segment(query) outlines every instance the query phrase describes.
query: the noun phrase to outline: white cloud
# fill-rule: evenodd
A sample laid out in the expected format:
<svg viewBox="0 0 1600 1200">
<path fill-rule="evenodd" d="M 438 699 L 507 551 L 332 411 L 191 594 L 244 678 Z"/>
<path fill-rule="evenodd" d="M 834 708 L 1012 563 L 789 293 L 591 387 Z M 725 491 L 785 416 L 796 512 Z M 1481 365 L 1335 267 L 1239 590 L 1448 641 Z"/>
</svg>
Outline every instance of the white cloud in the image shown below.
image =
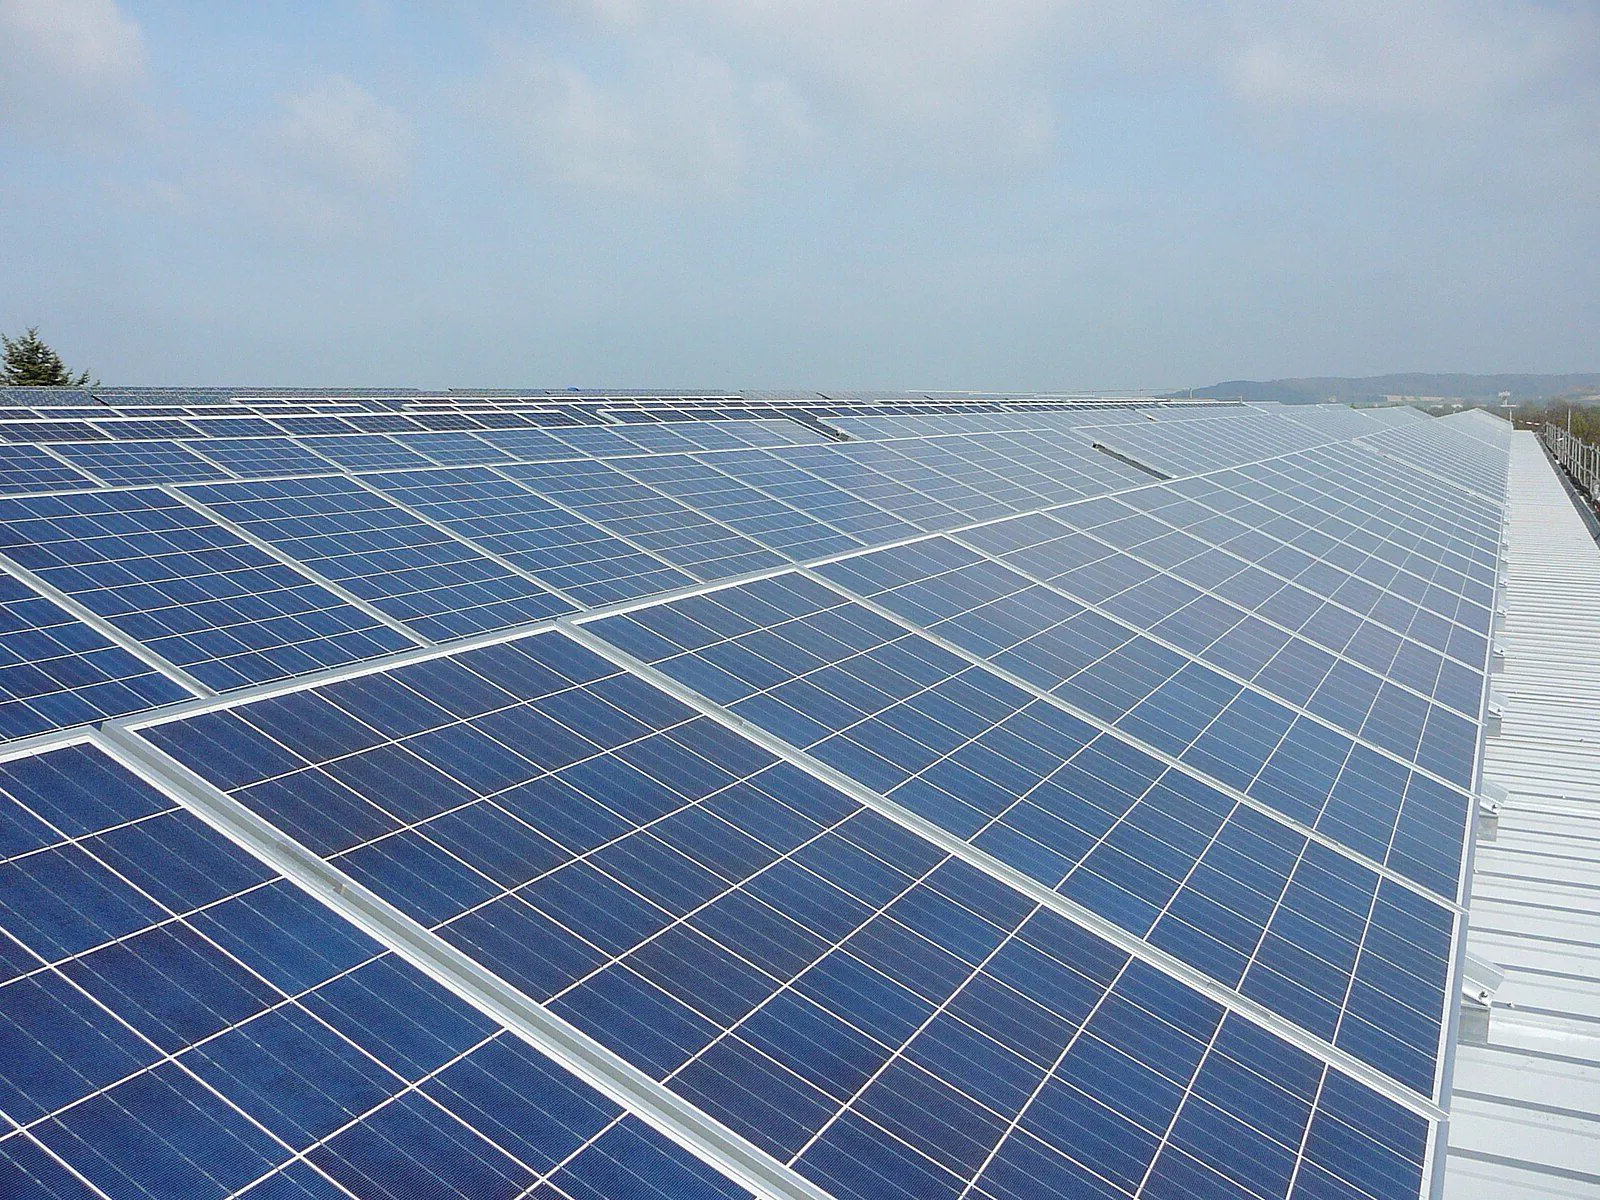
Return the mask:
<svg viewBox="0 0 1600 1200">
<path fill-rule="evenodd" d="M 220 137 L 190 148 L 178 183 L 152 194 L 174 212 L 218 226 L 237 226 L 312 243 L 378 229 L 402 198 L 411 175 L 412 127 L 406 117 L 345 76 L 329 74 L 278 98 L 276 115 L 255 126 L 225 128 Z"/>
<path fill-rule="evenodd" d="M 1600 67 L 1600 13 L 1590 6 L 1461 0 L 1417 0 L 1402 5 L 1378 0 L 1326 0 L 1317 4 L 1276 5 L 1238 4 L 1234 10 L 1235 46 L 1224 56 L 1224 77 L 1236 96 L 1265 107 L 1454 117 L 1537 99 L 1540 93 L 1577 87 L 1593 96 L 1595 67 Z"/>
<path fill-rule="evenodd" d="M 344 76 L 331 75 L 281 100 L 282 115 L 268 133 L 290 162 L 310 178 L 332 188 L 353 193 L 386 194 L 395 190 L 408 174 L 409 126 L 399 113 Z"/>
<path fill-rule="evenodd" d="M 79 142 L 102 141 L 141 123 L 147 117 L 140 99 L 148 71 L 141 27 L 121 10 L 115 0 L 0 0 L 0 125 L 37 137 L 67 137 Z"/>
<path fill-rule="evenodd" d="M 542 174 L 571 185 L 634 195 L 723 197 L 734 194 L 745 181 L 752 159 L 804 144 L 811 130 L 803 102 L 784 81 L 770 78 L 745 81 L 721 58 L 693 51 L 679 43 L 650 40 L 631 49 L 618 69 L 605 73 L 554 57 L 528 44 L 504 53 L 487 89 L 486 106 L 499 114 L 514 140 Z"/>
<path fill-rule="evenodd" d="M 676 40 L 728 63 L 739 79 L 777 81 L 807 114 L 807 124 L 829 144 L 890 168 L 902 158 L 955 169 L 1037 158 L 1049 146 L 1053 133 L 1050 58 L 1064 37 L 1070 40 L 1083 6 L 1039 0 L 696 0 L 570 0 L 569 6 L 583 10 L 600 42 Z M 745 90 L 741 99 L 748 104 L 757 93 Z"/>
</svg>

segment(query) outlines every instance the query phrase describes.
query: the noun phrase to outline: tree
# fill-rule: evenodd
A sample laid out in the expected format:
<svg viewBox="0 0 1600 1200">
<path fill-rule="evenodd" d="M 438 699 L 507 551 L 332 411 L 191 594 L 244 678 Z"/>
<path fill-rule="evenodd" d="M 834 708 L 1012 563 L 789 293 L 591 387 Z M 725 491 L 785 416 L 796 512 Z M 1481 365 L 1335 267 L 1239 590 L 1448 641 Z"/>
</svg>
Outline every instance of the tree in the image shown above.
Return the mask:
<svg viewBox="0 0 1600 1200">
<path fill-rule="evenodd" d="M 37 327 L 30 327 L 22 336 L 14 340 L 0 333 L 4 348 L 3 365 L 0 365 L 0 383 L 10 386 L 85 387 L 90 379 L 86 370 L 75 377 L 66 367 L 59 355 L 39 338 Z"/>
</svg>

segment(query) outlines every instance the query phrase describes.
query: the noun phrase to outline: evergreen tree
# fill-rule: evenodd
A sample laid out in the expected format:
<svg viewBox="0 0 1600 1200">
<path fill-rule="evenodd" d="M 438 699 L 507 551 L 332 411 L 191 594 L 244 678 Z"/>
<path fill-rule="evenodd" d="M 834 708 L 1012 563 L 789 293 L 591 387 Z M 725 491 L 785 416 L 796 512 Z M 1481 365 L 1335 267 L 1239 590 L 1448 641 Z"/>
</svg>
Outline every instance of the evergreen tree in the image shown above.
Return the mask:
<svg viewBox="0 0 1600 1200">
<path fill-rule="evenodd" d="M 68 370 L 59 355 L 39 338 L 37 327 L 30 327 L 22 336 L 14 340 L 4 334 L 0 334 L 4 349 L 3 362 L 0 366 L 0 383 L 10 386 L 82 387 L 88 384 L 89 376 L 87 371 L 75 376 Z"/>
</svg>

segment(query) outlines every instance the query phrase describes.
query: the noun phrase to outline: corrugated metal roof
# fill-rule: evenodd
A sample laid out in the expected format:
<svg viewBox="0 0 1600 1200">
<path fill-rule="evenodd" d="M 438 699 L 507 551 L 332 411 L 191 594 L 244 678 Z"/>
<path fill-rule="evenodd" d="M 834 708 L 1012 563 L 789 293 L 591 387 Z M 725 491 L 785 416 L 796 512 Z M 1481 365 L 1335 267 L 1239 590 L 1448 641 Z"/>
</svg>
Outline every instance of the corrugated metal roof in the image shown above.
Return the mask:
<svg viewBox="0 0 1600 1200">
<path fill-rule="evenodd" d="M 1485 776 L 1507 788 L 1495 839 L 1478 843 L 1470 912 L 1469 952 L 1505 970 L 1490 1018 L 1487 1044 L 1461 1044 L 1456 1058 L 1445 1194 L 1448 1200 L 1529 1197 L 1600 1197 L 1600 552 L 1533 434 L 1517 433 L 1513 444 L 1505 585 L 1504 672 L 1493 681 L 1503 711 L 1503 730 L 1486 745 Z"/>
</svg>

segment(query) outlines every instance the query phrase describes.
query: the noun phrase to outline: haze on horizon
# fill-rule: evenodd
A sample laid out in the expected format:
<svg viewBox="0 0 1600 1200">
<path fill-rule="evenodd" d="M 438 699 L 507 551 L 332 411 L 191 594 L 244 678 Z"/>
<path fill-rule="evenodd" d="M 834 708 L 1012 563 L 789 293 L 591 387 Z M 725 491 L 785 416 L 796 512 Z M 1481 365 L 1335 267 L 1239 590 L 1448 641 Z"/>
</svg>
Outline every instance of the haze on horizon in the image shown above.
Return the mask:
<svg viewBox="0 0 1600 1200">
<path fill-rule="evenodd" d="M 0 0 L 0 330 L 36 324 L 66 358 L 113 384 L 990 388 L 1173 387 L 1230 379 L 1420 371 L 1565 372 L 1600 370 L 1600 8 L 1589 2 L 1490 0 L 1059 3 L 1042 0 L 433 0 L 221 5 L 171 0 Z"/>
</svg>

